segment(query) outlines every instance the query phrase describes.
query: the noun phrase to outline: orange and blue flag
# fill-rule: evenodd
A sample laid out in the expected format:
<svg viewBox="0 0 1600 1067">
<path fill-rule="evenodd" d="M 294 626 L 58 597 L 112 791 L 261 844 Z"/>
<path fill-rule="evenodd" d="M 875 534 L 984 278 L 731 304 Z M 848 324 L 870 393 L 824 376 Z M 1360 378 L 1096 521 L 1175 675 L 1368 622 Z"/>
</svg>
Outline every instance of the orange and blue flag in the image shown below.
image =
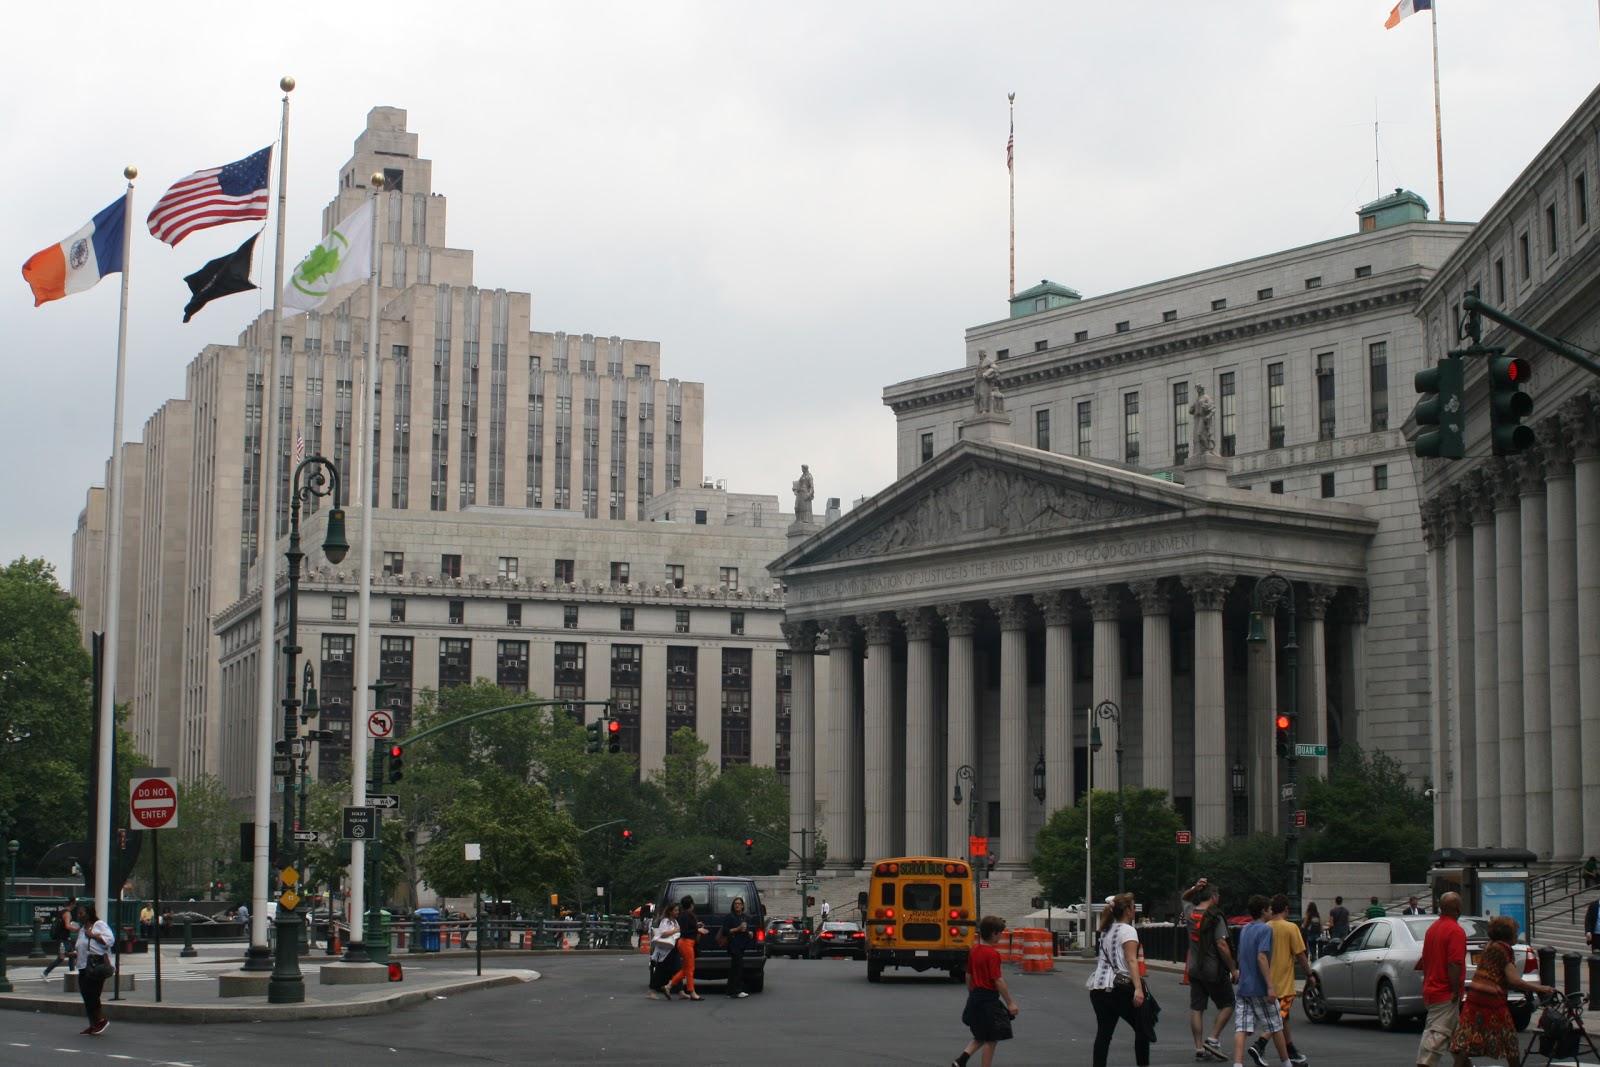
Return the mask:
<svg viewBox="0 0 1600 1067">
<path fill-rule="evenodd" d="M 1422 11 L 1432 10 L 1433 0 L 1400 0 L 1391 11 L 1385 23 L 1385 29 L 1391 29 L 1398 25 L 1405 18 Z"/>
<path fill-rule="evenodd" d="M 126 204 L 124 196 L 94 216 L 89 223 L 60 243 L 40 251 L 28 259 L 22 269 L 23 276 L 34 292 L 35 306 L 92 288 L 106 275 L 122 271 Z"/>
</svg>

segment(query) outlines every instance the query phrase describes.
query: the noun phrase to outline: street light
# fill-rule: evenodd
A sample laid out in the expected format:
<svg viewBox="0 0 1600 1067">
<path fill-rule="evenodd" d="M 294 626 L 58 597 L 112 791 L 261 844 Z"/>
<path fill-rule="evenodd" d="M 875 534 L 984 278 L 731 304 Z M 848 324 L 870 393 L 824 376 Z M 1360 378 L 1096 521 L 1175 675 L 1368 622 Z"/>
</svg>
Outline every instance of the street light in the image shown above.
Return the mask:
<svg viewBox="0 0 1600 1067">
<path fill-rule="evenodd" d="M 1266 641 L 1264 618 L 1268 614 L 1276 615 L 1280 606 L 1287 606 L 1287 633 L 1283 648 L 1287 680 L 1287 705 L 1285 712 L 1288 718 L 1285 761 L 1286 765 L 1282 802 L 1286 804 L 1284 822 L 1285 850 L 1285 873 L 1291 915 L 1299 915 L 1298 831 L 1294 824 L 1293 813 L 1298 784 L 1297 729 L 1298 692 L 1297 663 L 1296 607 L 1292 582 L 1274 571 L 1257 580 L 1252 590 L 1250 620 L 1246 641 L 1259 643 Z"/>
<path fill-rule="evenodd" d="M 285 659 L 283 713 L 283 741 L 287 756 L 292 761 L 298 735 L 298 709 L 303 705 L 295 690 L 298 648 L 298 602 L 300 565 L 305 555 L 300 546 L 300 518 L 302 503 L 331 496 L 337 506 L 341 481 L 336 466 L 319 453 L 304 459 L 293 472 L 287 557 L 288 568 L 287 632 L 283 648 Z M 304 871 L 283 871 L 283 890 L 275 913 L 276 949 L 273 971 L 268 983 L 268 1003 L 300 1003 L 306 998 L 298 960 L 300 935 L 303 921 L 298 910 L 299 897 L 294 888 Z M 343 510 L 336 506 L 329 511 L 322 553 L 331 564 L 341 563 L 348 551 Z M 280 856 L 286 861 L 290 851 L 294 818 L 294 791 L 284 789 Z M 293 763 L 284 779 L 293 779 Z M 304 761 L 304 742 L 299 747 Z"/>
<path fill-rule="evenodd" d="M 974 768 L 968 764 L 962 764 L 957 768 L 956 775 L 957 779 L 953 791 L 953 805 L 959 808 L 963 803 L 962 781 L 968 782 L 967 795 L 969 837 L 968 854 L 969 867 L 974 877 L 974 910 L 978 919 L 982 920 L 981 897 L 981 879 L 978 875 L 976 859 L 972 854 L 972 839 L 976 837 L 979 798 L 976 786 Z"/>
<path fill-rule="evenodd" d="M 9 913 L 9 902 L 4 881 L 0 881 L 0 993 L 14 993 L 14 988 L 6 973 L 6 960 L 10 935 L 8 919 Z M 11 877 L 10 882 L 11 892 L 14 896 L 15 870 L 15 857 L 20 844 L 12 839 L 7 845 L 11 866 Z M 0 811 L 0 834 L 8 834 L 13 824 L 9 811 Z"/>
<path fill-rule="evenodd" d="M 1044 752 L 1041 748 L 1038 760 L 1033 769 L 1033 794 L 1042 807 L 1046 797 L 1046 777 L 1047 769 Z"/>
<path fill-rule="evenodd" d="M 1115 752 L 1117 771 L 1118 808 L 1115 820 L 1117 835 L 1117 893 L 1123 893 L 1125 886 L 1125 866 L 1126 854 L 1124 816 L 1124 791 L 1123 758 L 1124 752 L 1119 705 L 1107 698 L 1096 705 L 1091 719 L 1106 719 L 1116 724 L 1117 732 Z M 1100 747 L 1099 728 L 1097 724 L 1092 727 L 1091 746 L 1097 751 Z"/>
<path fill-rule="evenodd" d="M 321 729 L 305 731 L 299 757 L 299 775 L 297 828 L 301 833 L 296 839 L 296 866 L 303 876 L 306 869 L 306 849 L 308 828 L 309 757 L 311 744 L 333 742 L 338 738 L 335 732 Z M 300 720 L 303 725 L 321 713 L 313 666 L 309 660 L 304 666 Z M 308 936 L 300 947 L 300 954 L 306 954 L 312 938 Z M 328 906 L 330 927 L 332 923 L 331 892 Z M 314 923 L 314 907 L 311 916 Z"/>
</svg>

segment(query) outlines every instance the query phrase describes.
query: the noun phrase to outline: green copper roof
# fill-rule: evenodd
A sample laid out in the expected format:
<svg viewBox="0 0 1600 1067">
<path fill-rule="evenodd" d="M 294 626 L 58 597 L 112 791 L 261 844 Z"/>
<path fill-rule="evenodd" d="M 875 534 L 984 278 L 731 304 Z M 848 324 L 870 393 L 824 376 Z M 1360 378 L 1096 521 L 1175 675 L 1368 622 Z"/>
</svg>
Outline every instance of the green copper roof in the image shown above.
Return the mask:
<svg viewBox="0 0 1600 1067">
<path fill-rule="evenodd" d="M 1359 229 L 1361 233 L 1409 222 L 1427 221 L 1429 206 L 1425 200 L 1414 192 L 1397 188 L 1394 193 L 1362 206 L 1358 210 Z"/>
<path fill-rule="evenodd" d="M 1014 319 L 1035 313 L 1065 306 L 1078 302 L 1082 299 L 1081 294 L 1070 288 L 1044 279 L 1037 285 L 1016 294 L 1010 298 L 1010 310 L 1009 317 Z"/>
</svg>

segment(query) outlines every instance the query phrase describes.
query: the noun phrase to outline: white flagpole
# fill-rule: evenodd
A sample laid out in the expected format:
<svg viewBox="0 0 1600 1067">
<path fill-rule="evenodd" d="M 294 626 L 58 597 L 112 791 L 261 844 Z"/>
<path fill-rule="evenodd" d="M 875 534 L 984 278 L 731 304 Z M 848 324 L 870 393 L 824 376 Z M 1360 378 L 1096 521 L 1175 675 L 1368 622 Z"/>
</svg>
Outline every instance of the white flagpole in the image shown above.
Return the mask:
<svg viewBox="0 0 1600 1067">
<path fill-rule="evenodd" d="M 1437 6 L 1430 7 L 1432 30 L 1433 72 L 1436 136 L 1436 158 L 1438 189 L 1438 217 L 1441 222 L 1446 220 L 1444 188 L 1442 144 L 1442 124 L 1441 119 L 1437 21 Z"/>
<path fill-rule="evenodd" d="M 379 196 L 384 180 L 382 172 L 372 174 L 372 254 L 364 393 L 355 454 L 357 476 L 352 479 L 362 516 L 360 562 L 355 575 L 360 589 L 358 600 L 358 635 L 355 656 L 355 681 L 352 697 L 352 805 L 362 808 L 367 802 L 368 759 L 371 743 L 368 730 L 370 681 L 371 571 L 373 531 L 372 457 L 368 455 L 373 438 L 379 320 L 379 282 L 382 242 L 379 215 Z M 351 843 L 350 888 L 350 937 L 354 960 L 367 960 L 364 938 L 365 884 L 365 842 L 357 839 Z"/>
<path fill-rule="evenodd" d="M 114 394 L 114 422 L 107 506 L 110 523 L 106 552 L 107 586 L 105 597 L 106 625 L 102 669 L 97 760 L 97 798 L 93 893 L 97 914 L 110 922 L 109 897 L 111 815 L 116 799 L 112 796 L 115 743 L 115 706 L 118 644 L 120 637 L 120 564 L 124 491 L 123 436 L 127 331 L 131 259 L 131 237 L 135 222 L 133 210 L 133 181 L 137 176 L 137 168 L 130 165 L 123 170 L 128 183 L 124 203 L 121 293 Z"/>
<path fill-rule="evenodd" d="M 246 969 L 271 969 L 267 939 L 267 908 L 270 855 L 273 740 L 275 721 L 275 620 L 277 481 L 278 477 L 277 396 L 282 309 L 289 118 L 289 94 L 295 86 L 294 78 L 284 76 L 279 82 L 283 93 L 280 137 L 274 295 L 271 329 L 263 355 L 264 389 L 261 413 L 262 471 L 258 516 L 257 559 L 261 579 L 260 638 L 258 657 L 258 703 L 251 927 Z"/>
<path fill-rule="evenodd" d="M 1009 231 L 1010 253 L 1009 296 L 1015 296 L 1015 185 L 1014 162 L 1014 107 L 1015 93 L 1011 91 L 1008 95 L 1010 115 L 1010 134 L 1008 138 L 1008 171 L 1010 190 L 1010 224 Z"/>
</svg>

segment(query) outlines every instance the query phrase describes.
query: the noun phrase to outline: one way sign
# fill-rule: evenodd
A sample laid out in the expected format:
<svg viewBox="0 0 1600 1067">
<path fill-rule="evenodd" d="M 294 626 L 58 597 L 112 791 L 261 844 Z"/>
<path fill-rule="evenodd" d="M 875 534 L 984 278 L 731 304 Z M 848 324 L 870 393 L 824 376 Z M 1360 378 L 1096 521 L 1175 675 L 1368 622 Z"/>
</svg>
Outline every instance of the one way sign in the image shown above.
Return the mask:
<svg viewBox="0 0 1600 1067">
<path fill-rule="evenodd" d="M 367 804 L 372 807 L 382 809 L 397 809 L 401 798 L 396 794 L 369 794 L 367 798 Z"/>
</svg>

